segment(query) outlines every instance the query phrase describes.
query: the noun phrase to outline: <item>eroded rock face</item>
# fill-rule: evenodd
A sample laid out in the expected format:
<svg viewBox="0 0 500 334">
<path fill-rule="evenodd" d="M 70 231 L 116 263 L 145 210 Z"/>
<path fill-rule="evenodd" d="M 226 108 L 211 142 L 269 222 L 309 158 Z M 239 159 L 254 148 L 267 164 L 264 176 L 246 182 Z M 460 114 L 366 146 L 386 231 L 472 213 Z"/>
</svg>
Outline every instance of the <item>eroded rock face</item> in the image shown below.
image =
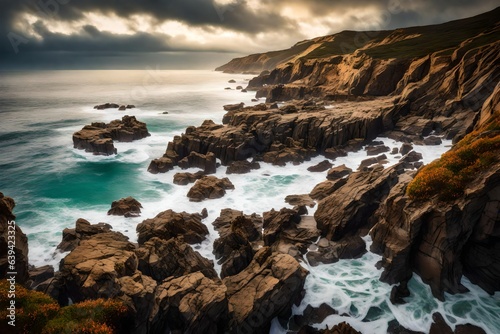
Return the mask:
<svg viewBox="0 0 500 334">
<path fill-rule="evenodd" d="M 331 164 L 329 160 L 325 160 L 321 162 L 314 166 L 309 167 L 307 170 L 311 172 L 323 172 L 330 169 L 333 165 Z"/>
<path fill-rule="evenodd" d="M 248 173 L 252 170 L 260 169 L 260 164 L 256 162 L 250 162 L 246 160 L 242 160 L 244 161 L 234 161 L 230 163 L 226 170 L 226 174 L 244 174 Z"/>
<path fill-rule="evenodd" d="M 338 179 L 334 181 L 327 180 L 320 183 L 315 186 L 309 195 L 313 200 L 319 201 L 327 197 L 332 194 L 338 189 L 341 187 L 346 184 L 347 180 L 346 178 L 341 178 L 343 179 Z"/>
<path fill-rule="evenodd" d="M 223 332 L 227 322 L 228 308 L 228 301 L 226 297 L 226 286 L 219 281 L 209 279 L 200 272 L 196 272 L 188 275 L 175 278 L 166 279 L 157 289 L 155 295 L 155 304 L 150 317 L 150 333 L 157 333 L 176 332 L 185 333 L 214 334 Z"/>
<path fill-rule="evenodd" d="M 393 188 L 385 204 L 381 206 L 379 214 L 381 219 L 371 232 L 373 240 L 372 250 L 383 255 L 382 266 L 384 270 L 381 276 L 382 281 L 391 283 L 406 282 L 411 276 L 413 271 L 417 272 L 430 287 L 434 296 L 442 300 L 445 292 L 456 293 L 466 291 L 460 282 L 463 273 L 489 293 L 500 290 L 499 281 L 500 274 L 499 260 L 498 237 L 496 231 L 500 223 L 497 210 L 500 199 L 500 166 L 497 164 L 472 183 L 466 191 L 466 196 L 452 202 L 444 203 L 431 198 L 427 201 L 416 202 L 409 200 L 404 191 L 411 178 L 402 178 L 397 186 Z"/>
<path fill-rule="evenodd" d="M 230 181 L 228 178 L 224 178 L 220 179 L 214 176 L 204 176 L 198 180 L 192 188 L 188 191 L 187 197 L 191 200 L 189 201 L 198 202 L 202 201 L 206 199 L 214 199 L 223 197 L 228 189 L 234 189 L 234 185 Z"/>
<path fill-rule="evenodd" d="M 212 174 L 216 172 L 216 158 L 214 154 L 210 152 L 206 154 L 201 154 L 193 151 L 189 155 L 178 161 L 178 165 L 183 169 L 191 168 L 194 167 L 202 169 L 204 174 Z"/>
<path fill-rule="evenodd" d="M 67 228 L 63 230 L 61 243 L 57 247 L 58 250 L 62 252 L 72 251 L 79 245 L 82 240 L 88 239 L 92 236 L 101 233 L 110 232 L 112 228 L 111 225 L 104 223 L 92 224 L 85 219 L 79 218 L 75 224 L 75 228 L 71 229 Z"/>
<path fill-rule="evenodd" d="M 228 235 L 236 228 L 242 231 L 247 239 L 252 242 L 261 239 L 263 222 L 262 217 L 254 213 L 250 215 L 244 215 L 242 211 L 227 208 L 222 210 L 221 211 L 220 215 L 212 224 L 221 237 Z"/>
<path fill-rule="evenodd" d="M 199 127 L 188 127 L 183 135 L 174 137 L 173 141 L 169 143 L 166 151 L 163 157 L 152 162 L 149 169 L 153 173 L 169 170 L 170 166 L 194 153 L 205 155 L 212 153 L 221 161 L 223 165 L 227 165 L 234 161 L 240 161 L 260 157 L 263 161 L 282 166 L 288 163 L 300 163 L 331 148 L 342 151 L 339 146 L 346 144 L 351 140 L 357 138 L 362 142 L 366 139 L 372 139 L 383 130 L 383 113 L 387 111 L 388 106 L 379 108 L 367 105 L 361 108 L 362 112 L 358 112 L 360 107 L 351 106 L 341 113 L 327 109 L 317 103 L 309 104 L 304 102 L 297 105 L 292 113 L 286 108 L 277 109 L 269 107 L 265 104 L 249 107 L 231 109 L 223 118 L 223 124 L 216 124 L 212 121 L 206 121 Z"/>
<path fill-rule="evenodd" d="M 200 172 L 192 173 L 176 173 L 173 178 L 173 183 L 179 185 L 187 185 L 191 183 L 193 183 L 197 180 L 203 177 L 204 175 L 203 171 L 198 171 Z"/>
<path fill-rule="evenodd" d="M 314 266 L 321 264 L 327 264 L 334 263 L 342 259 L 349 259 L 358 258 L 366 253 L 366 243 L 358 236 L 351 237 L 347 237 L 340 241 L 330 241 L 324 238 L 321 239 L 317 244 L 314 250 L 310 250 L 307 254 L 307 258 L 310 264 Z"/>
<path fill-rule="evenodd" d="M 129 217 L 135 217 L 140 216 L 142 205 L 141 203 L 132 197 L 128 196 L 130 197 L 123 198 L 117 201 L 112 202 L 111 208 L 108 212 L 108 215 L 113 215 Z"/>
<path fill-rule="evenodd" d="M 318 203 L 318 208 L 314 216 L 323 236 L 330 240 L 339 240 L 346 236 L 356 234 L 360 228 L 366 227 L 370 227 L 370 219 L 383 201 L 388 196 L 390 189 L 398 182 L 398 173 L 402 173 L 401 166 L 397 165 L 387 169 L 379 166 L 361 171 L 351 174 L 344 185 Z"/>
<path fill-rule="evenodd" d="M 219 238 L 214 241 L 214 254 L 222 266 L 221 271 L 221 278 L 237 274 L 246 268 L 252 260 L 254 255 L 254 251 L 248 237 L 243 228 L 238 228 L 238 226 L 247 222 L 241 215 L 232 225 L 230 233 Z"/>
<path fill-rule="evenodd" d="M 151 277 L 157 281 L 162 281 L 169 277 L 178 277 L 199 271 L 203 273 L 206 277 L 214 279 L 218 277 L 213 267 L 213 263 L 200 255 L 200 254 L 192 249 L 190 245 L 175 238 L 164 240 L 154 236 L 135 251 L 138 258 L 138 268 L 142 273 Z"/>
<path fill-rule="evenodd" d="M 225 278 L 223 282 L 227 289 L 227 294 L 230 318 L 228 332 L 233 333 L 260 333 L 269 332 L 270 323 L 274 317 L 280 316 L 288 319 L 292 305 L 300 299 L 307 272 L 294 258 L 286 254 L 272 253 L 271 248 L 265 247 L 258 251 L 250 265 L 239 274 Z"/>
<path fill-rule="evenodd" d="M 213 223 L 214 227 L 219 233 L 220 237 L 214 241 L 214 248 L 213 252 L 219 264 L 222 264 L 221 273 L 221 278 L 234 275 L 240 272 L 247 267 L 253 258 L 255 252 L 262 244 L 261 238 L 262 236 L 262 218 L 256 214 L 250 215 L 245 215 L 240 211 L 228 209 L 223 209 L 220 215 Z"/>
<path fill-rule="evenodd" d="M 74 148 L 84 150 L 92 153 L 96 155 L 112 155 L 117 153 L 113 141 L 129 142 L 150 136 L 145 123 L 136 120 L 135 116 L 125 116 L 120 120 L 115 120 L 107 124 L 103 123 L 92 123 L 91 125 L 87 125 L 81 130 L 73 134 L 73 140 Z"/>
<path fill-rule="evenodd" d="M 0 257 L 0 276 L 2 279 L 9 276 L 7 272 L 17 272 L 16 279 L 17 283 L 23 284 L 29 279 L 28 256 L 28 239 L 21 229 L 15 222 L 15 216 L 12 212 L 15 206 L 15 203 L 13 199 L 5 196 L 0 191 L 0 249 L 2 249 Z M 15 261 L 9 263 L 9 250 L 15 251 Z M 16 267 L 10 268 L 11 265 Z"/>
<path fill-rule="evenodd" d="M 135 246 L 129 242 L 127 237 L 117 232 L 105 232 L 94 235 L 88 239 L 82 240 L 76 248 L 61 261 L 59 281 L 63 290 L 61 293 L 69 298 L 74 302 L 82 301 L 87 299 L 108 298 L 113 298 L 119 295 L 121 287 L 119 280 L 121 277 L 133 275 L 137 269 L 138 261 L 134 252 Z"/>
<path fill-rule="evenodd" d="M 189 214 L 185 212 L 177 213 L 171 210 L 167 210 L 158 214 L 155 218 L 145 220 L 141 223 L 137 225 L 138 239 L 140 246 L 153 237 L 157 237 L 161 239 L 168 240 L 176 237 L 181 238 L 186 242 L 190 244 L 199 243 L 203 241 L 209 233 L 207 227 L 201 222 L 202 217 L 199 213 Z"/>
</svg>

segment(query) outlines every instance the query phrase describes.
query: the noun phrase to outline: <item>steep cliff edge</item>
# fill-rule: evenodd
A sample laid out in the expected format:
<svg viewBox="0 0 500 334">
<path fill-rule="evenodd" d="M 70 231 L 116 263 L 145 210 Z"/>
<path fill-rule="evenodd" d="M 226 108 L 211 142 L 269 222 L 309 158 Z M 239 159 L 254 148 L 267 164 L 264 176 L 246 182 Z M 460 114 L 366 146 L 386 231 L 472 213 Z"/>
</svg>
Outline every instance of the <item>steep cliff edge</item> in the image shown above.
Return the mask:
<svg viewBox="0 0 500 334">
<path fill-rule="evenodd" d="M 464 129 L 453 134 L 459 139 L 472 129 L 476 115 L 482 104 L 491 94 L 500 78 L 500 8 L 474 17 L 431 26 L 406 28 L 389 31 L 367 32 L 344 31 L 334 35 L 322 37 L 299 43 L 307 48 L 295 46 L 287 50 L 265 53 L 236 59 L 218 69 L 239 72 L 258 68 L 267 69 L 249 82 L 248 89 L 257 91 L 257 97 L 265 97 L 268 102 L 315 97 L 336 100 L 354 96 L 398 96 L 397 104 L 401 105 L 405 112 L 394 114 L 394 123 L 408 114 L 438 120 L 453 115 L 454 120 L 449 120 L 439 126 L 445 127 L 451 123 L 459 124 Z M 270 70 L 271 64 L 277 63 L 275 67 Z"/>
<path fill-rule="evenodd" d="M 467 136 L 440 159 L 421 169 L 412 181 L 412 177 L 400 178 L 376 213 L 378 220 L 370 232 L 373 239 L 372 251 L 383 254 L 381 265 L 384 269 L 381 279 L 391 284 L 402 283 L 404 287 L 414 271 L 422 277 L 423 281 L 429 284 L 435 297 L 444 300 L 444 292 L 457 293 L 467 290 L 461 285 L 462 274 L 491 294 L 500 290 L 500 161 L 500 115 L 498 111 L 485 118 L 483 124 Z M 489 103 L 484 103 L 483 112 L 489 111 Z M 497 86 L 493 96 L 499 96 Z"/>
</svg>

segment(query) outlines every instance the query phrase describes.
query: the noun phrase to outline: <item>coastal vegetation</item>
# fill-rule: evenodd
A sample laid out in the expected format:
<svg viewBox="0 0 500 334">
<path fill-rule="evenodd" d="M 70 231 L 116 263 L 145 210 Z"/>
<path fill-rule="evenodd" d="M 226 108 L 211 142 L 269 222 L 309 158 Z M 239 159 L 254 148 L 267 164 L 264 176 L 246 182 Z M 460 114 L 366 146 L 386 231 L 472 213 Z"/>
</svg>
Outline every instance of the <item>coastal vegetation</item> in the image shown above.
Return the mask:
<svg viewBox="0 0 500 334">
<path fill-rule="evenodd" d="M 407 189 L 407 193 L 411 199 L 424 200 L 437 195 L 441 201 L 450 201 L 458 198 L 463 195 L 466 188 L 479 174 L 498 161 L 500 150 L 500 116 L 497 112 L 493 118 L 478 129 L 472 132 L 462 139 L 453 149 L 446 153 L 439 159 L 423 167 L 409 185 Z"/>
<path fill-rule="evenodd" d="M 119 332 L 126 320 L 128 313 L 128 309 L 121 301 L 99 299 L 86 301 L 61 308 L 53 298 L 41 292 L 29 290 L 20 285 L 16 285 L 15 294 L 15 328 L 21 333 L 29 333 L 34 334 L 38 333 L 47 334 L 73 333 L 88 334 L 110 334 Z M 3 280 L 0 284 L 0 316 L 5 320 L 10 312 L 8 308 L 12 299 L 8 298 L 9 283 Z M 0 332 L 7 333 L 11 330 L 7 322 L 3 321 L 0 328 Z"/>
</svg>

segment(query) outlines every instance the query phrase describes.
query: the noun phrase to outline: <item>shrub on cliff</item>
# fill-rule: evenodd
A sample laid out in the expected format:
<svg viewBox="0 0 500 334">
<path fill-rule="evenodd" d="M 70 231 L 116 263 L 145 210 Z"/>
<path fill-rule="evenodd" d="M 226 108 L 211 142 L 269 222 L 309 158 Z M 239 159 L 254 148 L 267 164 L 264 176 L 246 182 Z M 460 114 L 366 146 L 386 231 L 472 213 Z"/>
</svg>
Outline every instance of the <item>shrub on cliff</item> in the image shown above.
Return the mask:
<svg viewBox="0 0 500 334">
<path fill-rule="evenodd" d="M 456 199 L 463 195 L 465 190 L 466 186 L 476 178 L 478 174 L 485 170 L 499 160 L 500 154 L 500 115 L 496 114 L 490 121 L 468 135 L 458 143 L 453 149 L 446 153 L 439 159 L 422 168 L 411 183 L 407 186 L 407 193 L 411 199 L 423 200 L 437 195 L 440 200 L 447 201 Z"/>
<path fill-rule="evenodd" d="M 15 289 L 15 298 L 9 298 L 9 291 L 10 285 L 6 282 L 0 282 L 0 318 L 7 319 L 10 311 L 8 308 L 12 300 L 15 300 L 15 332 L 26 333 L 57 334 L 62 333 L 99 334 L 109 334 L 126 332 L 128 309 L 124 304 L 116 300 L 106 300 L 102 299 L 86 301 L 61 308 L 53 299 L 43 293 L 29 290 L 19 285 Z M 2 321 L 0 327 L 0 333 L 10 333 L 14 327 L 8 325 L 7 321 Z"/>
</svg>

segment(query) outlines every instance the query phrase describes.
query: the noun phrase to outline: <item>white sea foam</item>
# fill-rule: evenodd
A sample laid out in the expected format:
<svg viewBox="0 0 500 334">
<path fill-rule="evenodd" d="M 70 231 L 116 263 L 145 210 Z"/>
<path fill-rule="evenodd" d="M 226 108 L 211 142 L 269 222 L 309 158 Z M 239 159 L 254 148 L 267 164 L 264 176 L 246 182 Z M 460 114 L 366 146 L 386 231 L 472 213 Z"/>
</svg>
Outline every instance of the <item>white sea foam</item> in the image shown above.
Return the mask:
<svg viewBox="0 0 500 334">
<path fill-rule="evenodd" d="M 150 218 L 167 209 L 192 213 L 207 208 L 209 216 L 203 221 L 211 232 L 206 241 L 193 247 L 204 256 L 213 260 L 212 243 L 218 236 L 211 223 L 217 218 L 222 208 L 233 208 L 248 214 L 289 207 L 284 201 L 285 195 L 309 193 L 316 184 L 325 180 L 326 173 L 309 173 L 307 168 L 325 159 L 322 155 L 297 166 L 277 167 L 261 162 L 261 168 L 245 175 L 228 175 L 236 189 L 228 191 L 224 198 L 196 203 L 190 202 L 186 196 L 190 187 L 172 184 L 173 175 L 181 170 L 177 167 L 168 173 L 153 175 L 146 171 L 149 160 L 163 155 L 167 142 L 189 125 L 198 125 L 207 118 L 219 123 L 224 113 L 223 104 L 244 102 L 247 106 L 264 101 L 252 102 L 253 92 L 243 93 L 233 89 L 239 85 L 246 87 L 249 76 L 230 75 L 219 73 L 195 73 L 202 78 L 194 81 L 186 73 L 158 72 L 154 80 L 144 81 L 144 73 L 139 71 L 128 77 L 123 73 L 114 73 L 116 80 L 109 75 L 95 72 L 81 78 L 85 84 L 78 88 L 59 85 L 62 90 L 71 90 L 71 99 L 60 99 L 61 90 L 51 89 L 58 92 L 53 98 L 61 105 L 56 108 L 50 100 L 43 110 L 43 122 L 54 122 L 58 126 L 41 124 L 29 125 L 38 106 L 2 114 L 2 124 L 9 124 L 9 131 L 29 131 L 48 128 L 56 133 L 24 146 L 18 144 L 16 154 L 3 151 L 2 162 L 16 164 L 16 155 L 28 156 L 34 152 L 51 152 L 49 156 L 38 159 L 44 163 L 33 168 L 33 174 L 40 173 L 35 185 L 42 181 L 45 173 L 50 171 L 55 183 L 66 174 L 76 177 L 71 171 L 76 170 L 86 173 L 81 166 L 92 167 L 92 173 L 103 174 L 108 167 L 125 166 L 130 170 L 125 178 L 107 186 L 115 187 L 110 202 L 91 200 L 74 203 L 69 195 L 48 194 L 55 198 L 35 197 L 27 190 L 13 195 L 18 203 L 36 201 L 25 214 L 32 220 L 19 222 L 29 237 L 30 261 L 33 265 L 53 264 L 56 268 L 64 254 L 54 253 L 64 228 L 73 228 L 77 218 L 85 218 L 92 223 L 105 222 L 129 237 L 133 243 L 137 240 L 136 227 L 143 219 Z M 391 286 L 379 281 L 380 273 L 374 266 L 381 257 L 369 252 L 359 259 L 340 261 L 334 264 L 310 267 L 305 259 L 302 264 L 311 272 L 305 282 L 306 294 L 301 304 L 293 309 L 294 314 L 300 314 L 308 304 L 318 306 L 324 302 L 335 307 L 340 313 L 329 317 L 315 327 L 324 328 L 345 320 L 362 333 L 385 333 L 389 320 L 396 319 L 408 329 L 427 331 L 430 326 L 432 313 L 439 310 L 450 324 L 473 323 L 486 329 L 489 334 L 499 332 L 500 294 L 490 296 L 463 278 L 463 282 L 472 292 L 453 296 L 447 295 L 444 303 L 434 300 L 428 287 L 416 276 L 410 282 L 409 287 L 412 294 L 408 304 L 395 306 L 389 300 Z M 126 114 L 133 115 L 149 125 L 152 136 L 132 143 L 116 143 L 119 155 L 109 157 L 97 156 L 72 148 L 71 134 L 90 122 L 119 119 Z M 106 215 L 112 201 L 127 196 L 135 196 L 144 205 L 140 218 L 126 218 Z M 424 162 L 429 163 L 450 148 L 451 141 L 445 141 L 439 146 L 414 146 L 415 151 L 422 153 Z M 354 170 L 369 156 L 362 150 L 336 159 L 335 166 L 345 164 Z M 136 104 L 138 108 L 124 111 L 113 109 L 95 110 L 92 105 L 109 101 Z M 109 191 L 105 185 L 95 184 L 87 196 Z M 402 144 L 387 138 L 376 138 L 392 149 Z M 34 185 L 20 177 L 15 184 L 19 188 Z M 399 161 L 399 155 L 388 154 L 388 167 Z M 285 332 L 275 320 L 272 327 L 272 333 Z M 225 167 L 219 167 L 216 177 L 225 177 Z M 46 91 L 36 93 L 40 98 L 56 94 Z M 144 95 L 139 97 L 133 94 L 138 87 Z M 58 123 L 64 117 L 78 120 Z M 95 85 L 96 76 L 106 84 Z M 68 76 L 68 82 L 73 82 L 74 73 Z M 237 83 L 227 84 L 228 79 L 235 79 Z M 57 72 L 58 81 L 65 73 Z M 310 208 L 309 214 L 314 214 L 316 208 Z M 365 238 L 369 247 L 370 238 Z M 229 86 L 234 90 L 223 90 Z M 114 85 L 107 85 L 110 80 Z"/>
</svg>

